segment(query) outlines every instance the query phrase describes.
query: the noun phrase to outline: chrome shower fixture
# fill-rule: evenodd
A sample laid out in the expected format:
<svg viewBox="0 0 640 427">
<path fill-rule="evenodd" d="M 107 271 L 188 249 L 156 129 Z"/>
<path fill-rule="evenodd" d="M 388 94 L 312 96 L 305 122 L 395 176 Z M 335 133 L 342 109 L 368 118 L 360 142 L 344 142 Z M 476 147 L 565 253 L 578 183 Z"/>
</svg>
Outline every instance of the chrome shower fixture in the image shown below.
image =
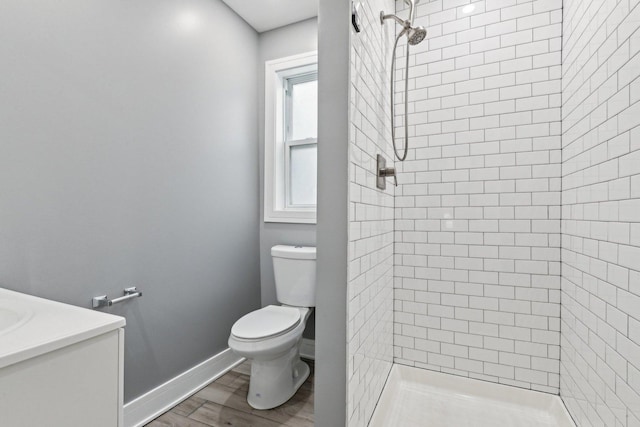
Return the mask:
<svg viewBox="0 0 640 427">
<path fill-rule="evenodd" d="M 401 161 L 405 161 L 408 151 L 408 123 L 407 119 L 408 103 L 408 84 L 409 62 L 409 46 L 413 46 L 418 44 L 426 38 L 427 32 L 425 28 L 421 26 L 414 27 L 414 18 L 416 5 L 419 0 L 404 0 L 410 7 L 408 19 L 404 20 L 393 14 L 385 14 L 383 10 L 380 13 L 380 21 L 383 26 L 386 19 L 391 19 L 403 27 L 396 37 L 392 55 L 390 92 L 391 100 L 391 121 L 392 143 L 396 157 Z M 395 67 L 396 51 L 399 40 L 403 35 L 407 36 L 406 60 L 405 69 L 404 114 L 405 112 L 404 127 L 405 132 L 404 148 L 403 155 L 399 155 L 396 147 L 395 128 Z"/>
<path fill-rule="evenodd" d="M 425 28 L 421 26 L 416 27 L 410 27 L 407 31 L 408 43 L 411 45 L 417 45 L 425 39 L 427 32 Z"/>
<path fill-rule="evenodd" d="M 414 27 L 413 22 L 414 18 L 413 13 L 415 5 L 413 1 L 405 1 L 411 6 L 409 19 L 404 20 L 393 14 L 385 14 L 383 10 L 380 13 L 380 20 L 382 25 L 386 19 L 392 19 L 402 26 L 403 28 L 398 37 L 407 34 L 408 43 L 411 45 L 417 45 L 426 37 L 427 33 L 426 29 L 422 26 Z"/>
</svg>

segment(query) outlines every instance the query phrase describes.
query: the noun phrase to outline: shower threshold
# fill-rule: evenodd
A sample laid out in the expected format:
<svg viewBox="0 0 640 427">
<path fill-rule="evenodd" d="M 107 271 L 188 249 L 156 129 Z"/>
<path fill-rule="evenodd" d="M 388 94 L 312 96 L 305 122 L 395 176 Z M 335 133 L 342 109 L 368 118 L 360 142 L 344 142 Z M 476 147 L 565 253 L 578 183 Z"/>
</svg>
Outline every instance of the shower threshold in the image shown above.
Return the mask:
<svg viewBox="0 0 640 427">
<path fill-rule="evenodd" d="M 479 427 L 575 427 L 560 397 L 555 395 L 503 385 L 401 365 L 394 364 L 370 423 L 369 427 L 417 426 L 434 427 L 468 426 Z"/>
</svg>

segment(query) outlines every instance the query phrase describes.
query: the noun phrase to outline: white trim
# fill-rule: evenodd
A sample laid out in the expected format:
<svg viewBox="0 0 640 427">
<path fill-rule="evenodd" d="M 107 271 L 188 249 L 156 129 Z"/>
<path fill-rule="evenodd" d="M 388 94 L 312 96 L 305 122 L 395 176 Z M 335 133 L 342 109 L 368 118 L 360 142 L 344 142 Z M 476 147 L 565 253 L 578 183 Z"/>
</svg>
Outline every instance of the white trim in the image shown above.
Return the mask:
<svg viewBox="0 0 640 427">
<path fill-rule="evenodd" d="M 235 355 L 231 349 L 226 349 L 207 360 L 182 373 L 161 385 L 130 402 L 124 405 L 124 426 L 129 427 L 138 427 L 142 426 L 168 410 L 244 361 L 242 357 Z"/>
<path fill-rule="evenodd" d="M 315 360 L 315 341 L 310 339 L 303 338 L 300 350 L 300 356 L 307 359 L 314 360 Z"/>
<path fill-rule="evenodd" d="M 308 209 L 285 209 L 283 185 L 285 177 L 276 175 L 277 170 L 284 172 L 284 154 L 283 147 L 278 147 L 277 141 L 283 140 L 283 133 L 282 124 L 277 121 L 277 112 L 282 104 L 282 93 L 277 90 L 281 85 L 282 76 L 286 74 L 286 70 L 301 67 L 318 63 L 317 51 L 286 57 L 265 62 L 265 126 L 264 203 L 264 222 L 302 223 L 316 224 L 316 211 Z M 276 156 L 277 149 L 280 150 Z"/>
</svg>

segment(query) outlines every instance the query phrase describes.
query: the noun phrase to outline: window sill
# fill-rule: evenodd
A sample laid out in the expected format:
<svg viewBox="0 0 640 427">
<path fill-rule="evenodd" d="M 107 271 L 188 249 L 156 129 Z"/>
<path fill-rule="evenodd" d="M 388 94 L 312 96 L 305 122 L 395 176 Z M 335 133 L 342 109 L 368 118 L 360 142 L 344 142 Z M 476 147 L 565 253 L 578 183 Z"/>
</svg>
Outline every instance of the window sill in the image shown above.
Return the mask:
<svg viewBox="0 0 640 427">
<path fill-rule="evenodd" d="M 312 224 L 316 224 L 316 212 L 308 210 L 303 211 L 287 210 L 279 210 L 268 213 L 265 211 L 264 220 L 265 223 L 295 223 Z"/>
</svg>

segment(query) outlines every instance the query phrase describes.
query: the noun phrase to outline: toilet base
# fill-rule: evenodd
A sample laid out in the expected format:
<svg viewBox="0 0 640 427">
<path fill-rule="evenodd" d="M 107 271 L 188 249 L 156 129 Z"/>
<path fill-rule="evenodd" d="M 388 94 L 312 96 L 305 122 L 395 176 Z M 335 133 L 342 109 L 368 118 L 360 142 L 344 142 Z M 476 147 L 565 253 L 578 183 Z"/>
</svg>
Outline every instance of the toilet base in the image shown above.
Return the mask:
<svg viewBox="0 0 640 427">
<path fill-rule="evenodd" d="M 256 409 L 262 410 L 271 409 L 281 405 L 288 401 L 296 392 L 308 377 L 310 373 L 310 369 L 308 365 L 300 359 L 298 346 L 295 346 L 290 352 L 283 356 L 273 360 L 252 360 L 249 390 L 247 400 L 250 406 Z"/>
</svg>

